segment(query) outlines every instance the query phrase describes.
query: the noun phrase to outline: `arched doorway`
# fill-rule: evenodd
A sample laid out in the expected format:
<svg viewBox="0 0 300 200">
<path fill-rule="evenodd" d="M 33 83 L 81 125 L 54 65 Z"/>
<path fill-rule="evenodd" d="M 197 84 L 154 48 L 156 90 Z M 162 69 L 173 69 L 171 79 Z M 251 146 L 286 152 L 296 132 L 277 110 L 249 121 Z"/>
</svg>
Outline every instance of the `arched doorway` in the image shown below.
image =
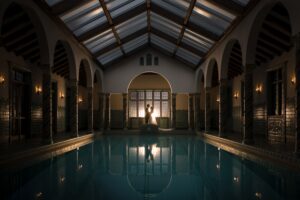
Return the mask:
<svg viewBox="0 0 300 200">
<path fill-rule="evenodd" d="M 89 113 L 89 106 L 90 102 L 89 95 L 91 88 L 92 90 L 91 77 L 91 73 L 89 64 L 87 60 L 82 60 L 80 64 L 79 72 L 78 91 L 78 130 L 81 131 L 87 131 L 90 127 L 89 128 L 89 123 L 90 117 L 88 116 L 92 113 Z"/>
<path fill-rule="evenodd" d="M 292 30 L 290 18 L 288 11 L 282 3 L 273 3 L 262 10 L 256 19 L 257 23 L 255 22 L 249 37 L 247 50 L 246 65 L 245 72 L 250 68 L 253 72 L 253 84 L 254 89 L 252 102 L 253 106 L 253 133 L 256 139 L 261 139 L 273 143 L 284 143 L 289 141 L 294 142 L 295 133 L 294 116 L 288 113 L 294 113 L 295 109 L 295 104 L 293 98 L 295 94 L 294 91 L 289 92 L 289 88 L 293 88 L 290 81 L 295 74 L 295 66 L 285 58 L 288 56 L 293 57 L 292 42 Z"/>
<path fill-rule="evenodd" d="M 231 40 L 227 45 L 224 51 L 222 66 L 222 78 L 227 80 L 227 88 L 226 92 L 227 92 L 226 98 L 227 116 L 225 120 L 226 127 L 225 128 L 226 134 L 235 133 L 242 134 L 243 125 L 242 127 L 243 122 L 244 108 L 243 110 L 244 103 L 243 99 L 244 95 L 244 86 L 243 75 L 242 77 L 243 71 L 242 52 L 240 44 L 238 40 Z"/>
<path fill-rule="evenodd" d="M 46 36 L 42 26 L 34 12 L 23 6 L 16 3 L 11 3 L 4 12 L 0 30 L 1 28 L 1 43 L 5 49 L 5 53 L 13 52 L 7 67 L 7 72 L 6 76 L 8 81 L 7 98 L 7 118 L 3 124 L 7 124 L 8 141 L 20 140 L 24 138 L 37 137 L 48 134 L 50 132 L 43 131 L 43 121 L 44 114 L 43 109 L 43 96 L 47 91 L 44 90 L 43 79 L 43 71 L 49 63 L 49 51 Z M 3 117 L 0 117 L 0 123 L 2 123 Z M 5 64 L 0 68 L 5 67 Z"/>
<path fill-rule="evenodd" d="M 52 130 L 54 135 L 57 133 L 69 132 L 71 130 L 70 125 L 70 115 L 71 117 L 70 110 L 70 92 L 67 88 L 70 78 L 70 71 L 75 70 L 71 68 L 74 61 L 74 57 L 69 45 L 65 42 L 59 40 L 56 44 L 54 54 L 54 59 L 52 69 Z"/>
<path fill-rule="evenodd" d="M 206 107 L 206 130 L 209 131 L 209 130 L 214 131 L 219 131 L 219 112 L 220 96 L 219 91 L 220 93 L 219 86 L 219 80 L 218 65 L 216 60 L 212 59 L 209 63 L 207 71 L 206 88 L 206 99 L 205 103 Z"/>
<path fill-rule="evenodd" d="M 171 125 L 171 97 L 170 99 L 171 91 L 171 87 L 167 80 L 162 76 L 160 74 L 151 72 L 147 72 L 137 76 L 130 83 L 128 89 L 128 124 L 129 128 L 136 129 L 140 127 L 144 122 L 145 112 L 145 108 L 147 104 L 154 107 L 154 113 L 159 127 L 164 128 L 169 128 Z"/>
</svg>

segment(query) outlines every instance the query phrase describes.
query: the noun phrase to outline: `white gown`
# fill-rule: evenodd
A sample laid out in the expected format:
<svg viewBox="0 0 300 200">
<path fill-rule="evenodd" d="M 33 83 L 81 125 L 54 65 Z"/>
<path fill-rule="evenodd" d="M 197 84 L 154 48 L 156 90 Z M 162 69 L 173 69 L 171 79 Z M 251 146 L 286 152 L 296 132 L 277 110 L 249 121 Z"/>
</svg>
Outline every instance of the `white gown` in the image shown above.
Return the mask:
<svg viewBox="0 0 300 200">
<path fill-rule="evenodd" d="M 150 119 L 149 120 L 149 124 L 157 125 L 157 123 L 156 118 L 154 113 L 152 113 Z"/>
</svg>

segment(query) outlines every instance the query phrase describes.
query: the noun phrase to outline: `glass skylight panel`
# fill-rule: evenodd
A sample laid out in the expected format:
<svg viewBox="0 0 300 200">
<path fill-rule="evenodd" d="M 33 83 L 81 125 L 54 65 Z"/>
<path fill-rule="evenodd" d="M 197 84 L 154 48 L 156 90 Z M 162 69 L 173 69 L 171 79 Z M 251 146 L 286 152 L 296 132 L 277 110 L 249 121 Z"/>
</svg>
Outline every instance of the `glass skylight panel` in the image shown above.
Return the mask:
<svg viewBox="0 0 300 200">
<path fill-rule="evenodd" d="M 188 1 L 178 0 L 152 0 L 151 2 L 161 7 L 170 11 L 179 16 L 183 18 L 185 17 L 190 3 Z"/>
<path fill-rule="evenodd" d="M 172 21 L 160 16 L 161 15 L 156 14 L 152 12 L 151 13 L 151 26 L 158 30 L 159 30 L 173 37 L 174 38 L 178 38 L 179 35 L 181 30 L 181 26 L 176 23 L 175 23 Z"/>
<path fill-rule="evenodd" d="M 47 4 L 51 7 L 63 1 L 64 0 L 46 0 Z"/>
<path fill-rule="evenodd" d="M 145 12 L 135 17 L 128 20 L 117 26 L 116 25 L 116 30 L 120 37 L 122 39 L 127 36 L 137 31 L 147 27 L 147 13 Z"/>
<path fill-rule="evenodd" d="M 84 45 L 93 53 L 95 53 L 100 50 L 114 43 L 116 43 L 116 38 L 115 38 L 113 33 L 111 29 L 108 30 L 88 40 L 83 42 Z"/>
<path fill-rule="evenodd" d="M 205 15 L 198 13 L 197 14 L 195 10 L 193 10 L 193 12 L 190 18 L 190 21 L 197 25 L 206 29 L 211 32 L 216 33 L 214 34 L 220 35 L 229 27 L 230 23 L 224 20 L 218 18 L 213 15 Z"/>
<path fill-rule="evenodd" d="M 202 58 L 198 56 L 180 47 L 179 47 L 177 51 L 176 55 L 188 62 L 192 64 L 197 65 L 201 59 Z"/>
<path fill-rule="evenodd" d="M 176 45 L 167 41 L 164 39 L 160 38 L 160 37 L 153 34 L 151 34 L 151 43 L 155 44 L 155 45 L 160 47 L 170 53 L 173 53 L 174 49 L 175 49 Z"/>
<path fill-rule="evenodd" d="M 101 61 L 101 64 L 105 65 L 112 62 L 113 61 L 121 57 L 123 54 L 120 48 L 116 48 L 102 55 L 97 58 L 100 63 Z"/>
<path fill-rule="evenodd" d="M 114 18 L 129 11 L 130 10 L 134 10 L 134 9 L 142 4 L 146 4 L 146 0 L 116 0 L 112 1 L 106 1 L 107 3 L 106 5 L 110 13 L 112 18 Z"/>
<path fill-rule="evenodd" d="M 107 20 L 103 10 L 100 6 L 99 1 L 93 1 L 91 2 L 86 4 L 61 16 L 61 19 L 76 36 L 78 36 L 90 30 L 107 22 Z"/>
<path fill-rule="evenodd" d="M 181 40 L 185 43 L 191 45 L 189 46 L 193 46 L 199 50 L 205 53 L 206 52 L 211 48 L 214 43 L 214 41 L 212 41 L 209 39 L 194 32 L 188 29 L 186 29 L 184 35 L 183 40 Z"/>
<path fill-rule="evenodd" d="M 197 0 L 194 10 L 198 10 L 195 8 L 203 9 L 201 10 L 206 10 L 208 12 L 213 14 L 214 15 L 224 19 L 230 21 L 234 20 L 236 16 L 229 12 L 213 4 L 206 0 Z"/>
<path fill-rule="evenodd" d="M 148 41 L 148 34 L 145 34 L 131 41 L 124 44 L 123 45 L 124 50 L 127 54 L 128 53 L 143 45 L 145 45 Z"/>
</svg>

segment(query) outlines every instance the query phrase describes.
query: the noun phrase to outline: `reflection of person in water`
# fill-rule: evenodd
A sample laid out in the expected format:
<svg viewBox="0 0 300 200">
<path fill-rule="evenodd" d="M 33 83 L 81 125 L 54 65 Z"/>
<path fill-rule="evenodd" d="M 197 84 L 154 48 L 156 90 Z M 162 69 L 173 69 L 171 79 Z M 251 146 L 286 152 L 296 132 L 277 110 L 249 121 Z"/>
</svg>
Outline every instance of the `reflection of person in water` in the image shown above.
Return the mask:
<svg viewBox="0 0 300 200">
<path fill-rule="evenodd" d="M 146 145 L 145 150 L 145 158 L 147 162 L 153 161 L 154 157 L 152 153 L 152 145 Z"/>
</svg>

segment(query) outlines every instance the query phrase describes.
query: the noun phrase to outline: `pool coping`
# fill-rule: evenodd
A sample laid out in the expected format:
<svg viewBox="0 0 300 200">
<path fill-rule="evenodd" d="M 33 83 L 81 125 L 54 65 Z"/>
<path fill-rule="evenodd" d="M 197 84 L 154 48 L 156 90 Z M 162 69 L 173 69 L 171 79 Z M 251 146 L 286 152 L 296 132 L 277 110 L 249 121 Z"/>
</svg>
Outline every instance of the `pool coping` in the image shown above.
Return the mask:
<svg viewBox="0 0 300 200">
<path fill-rule="evenodd" d="M 94 141 L 95 138 L 100 137 L 102 133 L 95 134 L 91 133 L 85 135 L 51 144 L 44 145 L 32 148 L 26 150 L 5 155 L 0 156 L 0 170 L 14 170 L 26 167 L 31 165 L 37 162 L 51 158 L 73 150 L 90 143 Z"/>
<path fill-rule="evenodd" d="M 201 132 L 197 132 L 197 135 L 201 137 L 204 141 L 212 145 L 222 149 L 235 155 L 242 157 L 260 164 L 270 168 L 276 168 L 287 169 L 296 171 L 300 172 L 300 159 L 290 156 L 267 150 L 249 145 L 244 144 L 224 138 L 223 138 L 206 133 Z"/>
</svg>

